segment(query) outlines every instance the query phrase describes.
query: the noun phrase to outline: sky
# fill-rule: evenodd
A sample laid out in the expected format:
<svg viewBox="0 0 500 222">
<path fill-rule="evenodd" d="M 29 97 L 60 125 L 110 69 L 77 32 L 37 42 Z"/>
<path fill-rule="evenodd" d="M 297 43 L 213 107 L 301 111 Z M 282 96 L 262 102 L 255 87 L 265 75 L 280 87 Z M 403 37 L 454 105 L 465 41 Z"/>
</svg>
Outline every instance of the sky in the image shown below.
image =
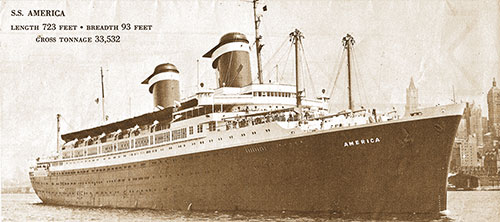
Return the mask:
<svg viewBox="0 0 500 222">
<path fill-rule="evenodd" d="M 36 157 L 56 152 L 56 114 L 62 114 L 61 131 L 65 133 L 100 125 L 102 116 L 101 104 L 94 102 L 101 95 L 100 68 L 104 68 L 105 110 L 111 122 L 153 111 L 153 100 L 147 86 L 139 84 L 153 72 L 155 65 L 168 62 L 175 64 L 180 71 L 181 97 L 188 97 L 197 91 L 198 79 L 209 88 L 216 88 L 215 72 L 210 66 L 211 60 L 200 57 L 217 44 L 221 36 L 229 32 L 243 32 L 253 44 L 254 34 L 252 3 L 248 1 L 219 0 L 153 1 L 17 1 L 5 0 L 0 2 L 0 75 L 1 81 L 0 120 L 1 180 L 19 177 L 19 171 L 26 171 Z M 297 27 L 304 35 L 303 70 L 307 97 L 317 97 L 323 88 L 331 98 L 331 111 L 343 110 L 347 105 L 345 59 L 341 40 L 349 32 L 354 38 L 354 100 L 356 104 L 386 110 L 394 106 L 403 114 L 406 90 L 412 77 L 419 91 L 419 105 L 426 106 L 451 103 L 454 89 L 457 101 L 473 101 L 483 108 L 483 116 L 487 115 L 486 96 L 493 78 L 499 79 L 500 35 L 500 6 L 498 1 L 441 1 L 437 0 L 411 1 L 388 0 L 376 1 L 352 1 L 260 0 L 258 13 L 263 15 L 260 30 L 265 45 L 262 53 L 265 81 L 294 84 L 293 55 L 288 35 Z M 38 24 L 44 23 L 85 25 L 119 25 L 123 23 L 152 25 L 152 31 L 90 31 L 86 30 L 66 31 L 55 30 L 21 31 L 11 30 L 11 25 Z M 120 35 L 120 43 L 39 43 L 34 40 L 40 35 L 46 37 Z M 65 17 L 11 16 L 11 10 L 21 10 L 25 13 L 38 9 L 64 9 Z M 253 80 L 257 82 L 254 46 L 251 52 Z M 268 11 L 261 11 L 266 4 Z"/>
</svg>

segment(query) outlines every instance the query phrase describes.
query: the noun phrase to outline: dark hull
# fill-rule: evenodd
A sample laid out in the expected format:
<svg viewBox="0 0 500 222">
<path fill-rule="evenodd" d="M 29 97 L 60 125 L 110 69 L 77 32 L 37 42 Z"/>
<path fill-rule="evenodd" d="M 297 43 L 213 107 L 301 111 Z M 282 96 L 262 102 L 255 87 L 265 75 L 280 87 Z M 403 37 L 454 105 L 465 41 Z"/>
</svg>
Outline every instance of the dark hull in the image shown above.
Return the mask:
<svg viewBox="0 0 500 222">
<path fill-rule="evenodd" d="M 453 116 L 389 123 L 322 133 L 300 137 L 162 159 L 93 169 L 75 174 L 43 177 L 32 177 L 32 184 L 37 194 L 44 203 L 66 205 L 187 210 L 189 206 L 194 210 L 232 210 L 334 212 L 351 213 L 436 213 L 446 209 L 446 198 L 447 170 L 453 141 L 461 116 Z M 346 142 L 377 137 L 381 141 L 344 147 Z"/>
</svg>

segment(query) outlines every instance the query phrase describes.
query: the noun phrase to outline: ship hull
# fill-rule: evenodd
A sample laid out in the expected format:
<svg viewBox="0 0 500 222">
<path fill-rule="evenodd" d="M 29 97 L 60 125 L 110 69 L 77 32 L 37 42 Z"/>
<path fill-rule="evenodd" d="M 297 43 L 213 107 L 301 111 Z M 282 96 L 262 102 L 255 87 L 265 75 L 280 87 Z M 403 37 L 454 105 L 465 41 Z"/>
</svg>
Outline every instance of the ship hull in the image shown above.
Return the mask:
<svg viewBox="0 0 500 222">
<path fill-rule="evenodd" d="M 49 204 L 104 207 L 167 209 L 178 210 L 221 210 L 292 211 L 354 213 L 436 213 L 446 209 L 446 195 L 447 173 L 452 144 L 461 116 L 457 115 L 376 124 L 339 130 L 327 130 L 305 135 L 248 145 L 141 162 L 89 169 L 66 175 L 56 175 L 50 174 L 46 177 L 31 177 L 33 187 L 42 201 Z"/>
</svg>

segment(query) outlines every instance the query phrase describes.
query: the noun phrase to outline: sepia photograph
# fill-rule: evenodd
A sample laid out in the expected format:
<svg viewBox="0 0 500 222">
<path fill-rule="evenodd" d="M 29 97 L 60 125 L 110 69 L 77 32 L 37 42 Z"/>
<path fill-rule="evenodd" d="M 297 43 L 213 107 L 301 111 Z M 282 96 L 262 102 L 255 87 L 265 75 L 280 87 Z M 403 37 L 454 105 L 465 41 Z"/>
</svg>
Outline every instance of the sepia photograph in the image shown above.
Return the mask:
<svg viewBox="0 0 500 222">
<path fill-rule="evenodd" d="M 169 0 L 121 1 L 5 0 L 0 2 L 0 221 L 398 221 L 500 221 L 500 84 L 500 1 L 446 0 L 403 1 L 399 0 Z"/>
</svg>

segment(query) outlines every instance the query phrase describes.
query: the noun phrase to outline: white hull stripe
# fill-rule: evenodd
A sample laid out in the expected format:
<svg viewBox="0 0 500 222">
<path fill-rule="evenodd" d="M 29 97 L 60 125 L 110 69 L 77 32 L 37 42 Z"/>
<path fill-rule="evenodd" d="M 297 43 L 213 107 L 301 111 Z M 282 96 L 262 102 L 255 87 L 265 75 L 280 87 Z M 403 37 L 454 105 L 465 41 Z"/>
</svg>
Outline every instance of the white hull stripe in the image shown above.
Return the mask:
<svg viewBox="0 0 500 222">
<path fill-rule="evenodd" d="M 164 80 L 175 80 L 179 81 L 179 74 L 171 71 L 167 71 L 167 72 L 160 73 L 153 76 L 149 81 L 149 88 L 150 88 L 157 82 Z"/>
<path fill-rule="evenodd" d="M 212 58 L 212 63 L 220 56 L 224 54 L 225 53 L 233 51 L 239 51 L 250 52 L 250 48 L 248 43 L 242 42 L 231 42 L 218 47 L 218 49 L 214 51 L 211 58 Z"/>
</svg>

